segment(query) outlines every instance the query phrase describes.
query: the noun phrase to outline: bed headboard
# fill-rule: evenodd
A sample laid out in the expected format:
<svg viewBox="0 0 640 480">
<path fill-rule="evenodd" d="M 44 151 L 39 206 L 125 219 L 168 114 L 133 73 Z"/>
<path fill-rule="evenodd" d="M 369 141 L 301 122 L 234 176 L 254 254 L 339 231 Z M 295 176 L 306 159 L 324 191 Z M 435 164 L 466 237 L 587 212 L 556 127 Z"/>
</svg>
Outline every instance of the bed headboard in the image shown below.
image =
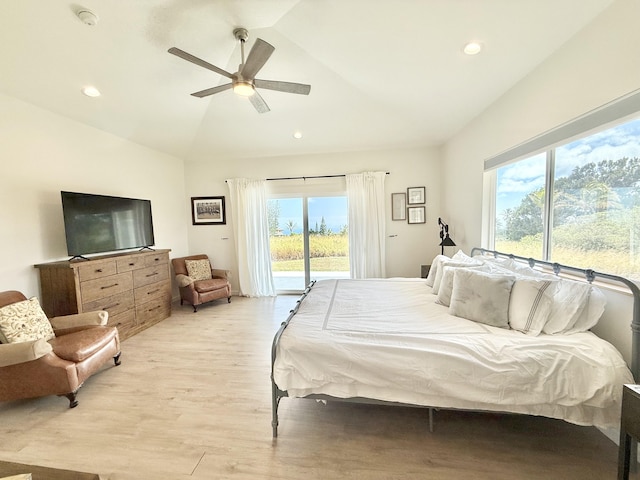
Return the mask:
<svg viewBox="0 0 640 480">
<path fill-rule="evenodd" d="M 622 285 L 628 289 L 633 295 L 633 310 L 631 326 L 632 337 L 631 346 L 631 362 L 630 369 L 636 381 L 640 381 L 640 289 L 636 283 L 626 278 L 620 276 L 599 272 L 589 269 L 582 269 L 575 267 L 505 253 L 478 247 L 474 247 L 471 252 L 471 256 L 480 254 L 513 259 L 528 263 L 530 267 L 541 266 L 552 270 L 556 275 L 565 272 L 584 277 L 591 284 L 596 278 L 603 279 L 616 285 Z"/>
</svg>

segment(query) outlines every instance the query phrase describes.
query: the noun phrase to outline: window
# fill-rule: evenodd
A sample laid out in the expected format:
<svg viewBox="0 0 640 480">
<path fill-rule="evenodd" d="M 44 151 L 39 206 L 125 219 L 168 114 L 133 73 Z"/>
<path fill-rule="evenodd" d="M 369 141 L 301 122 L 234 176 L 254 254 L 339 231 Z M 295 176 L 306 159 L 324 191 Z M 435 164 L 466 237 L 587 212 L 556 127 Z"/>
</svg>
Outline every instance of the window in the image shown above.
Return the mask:
<svg viewBox="0 0 640 480">
<path fill-rule="evenodd" d="M 495 185 L 493 243 L 496 250 L 625 276 L 640 281 L 640 117 L 635 117 L 615 126 L 609 127 L 510 164 L 501 166 L 495 172 Z"/>
<path fill-rule="evenodd" d="M 497 170 L 495 236 L 495 250 L 512 253 L 527 257 L 542 258 L 543 254 L 544 210 L 546 166 L 546 153 L 542 153 Z"/>
<path fill-rule="evenodd" d="M 312 177 L 268 182 L 269 193 L 268 212 L 273 279 L 278 293 L 301 293 L 311 280 L 318 280 L 326 278 L 349 278 L 348 206 L 345 191 L 345 177 Z"/>
</svg>

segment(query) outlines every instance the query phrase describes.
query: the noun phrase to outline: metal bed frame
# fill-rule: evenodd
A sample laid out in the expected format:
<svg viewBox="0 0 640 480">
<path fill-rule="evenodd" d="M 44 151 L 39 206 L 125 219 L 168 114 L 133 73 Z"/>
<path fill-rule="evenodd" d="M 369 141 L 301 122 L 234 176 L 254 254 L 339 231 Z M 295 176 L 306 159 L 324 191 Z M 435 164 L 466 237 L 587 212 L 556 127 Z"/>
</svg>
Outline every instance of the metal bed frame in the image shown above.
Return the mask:
<svg viewBox="0 0 640 480">
<path fill-rule="evenodd" d="M 609 282 L 627 287 L 633 295 L 633 312 L 631 325 L 632 337 L 632 346 L 630 370 L 635 380 L 640 379 L 640 289 L 636 283 L 624 277 L 595 271 L 590 269 L 583 269 L 545 261 L 533 259 L 482 248 L 474 247 L 471 252 L 472 257 L 477 254 L 488 256 L 507 258 L 527 263 L 532 268 L 538 266 L 552 270 L 555 275 L 565 272 L 584 277 L 587 282 L 591 283 L 596 279 L 603 279 Z M 274 368 L 277 347 L 285 329 L 297 312 L 301 304 L 314 286 L 314 280 L 306 288 L 287 318 L 281 325 L 275 335 L 272 343 L 271 356 L 272 410 L 272 429 L 274 439 L 278 436 L 278 407 L 282 397 L 288 397 L 288 393 L 277 386 L 274 380 Z M 346 398 L 340 398 L 322 394 L 314 394 L 299 398 L 326 400 L 366 404 L 404 406 L 429 409 L 429 430 L 433 433 L 433 417 L 434 407 L 425 406 L 385 401 L 360 397 Z"/>
</svg>

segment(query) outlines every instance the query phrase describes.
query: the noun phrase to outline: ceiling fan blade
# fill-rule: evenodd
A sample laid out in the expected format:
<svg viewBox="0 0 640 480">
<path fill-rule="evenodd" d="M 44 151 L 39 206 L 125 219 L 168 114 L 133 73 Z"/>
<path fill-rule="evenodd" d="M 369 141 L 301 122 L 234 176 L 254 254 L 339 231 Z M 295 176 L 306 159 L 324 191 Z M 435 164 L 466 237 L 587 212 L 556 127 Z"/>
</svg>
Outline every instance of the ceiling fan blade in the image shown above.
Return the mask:
<svg viewBox="0 0 640 480">
<path fill-rule="evenodd" d="M 255 79 L 253 84 L 257 87 L 278 91 L 297 94 L 308 95 L 310 92 L 311 85 L 288 82 L 267 80 L 266 80 Z"/>
<path fill-rule="evenodd" d="M 231 83 L 227 83 L 229 84 L 226 84 L 210 88 L 190 94 L 193 96 L 201 98 L 230 89 L 234 85 Z"/>
<path fill-rule="evenodd" d="M 234 79 L 234 75 L 201 59 L 190 54 L 176 47 L 173 47 L 168 50 L 168 52 L 190 62 L 215 72 L 228 78 Z"/>
<path fill-rule="evenodd" d="M 240 73 L 244 80 L 252 80 L 258 72 L 264 65 L 275 49 L 272 45 L 259 38 L 257 38 L 244 64 Z"/>
<path fill-rule="evenodd" d="M 256 90 L 254 94 L 248 97 L 251 103 L 258 112 L 259 113 L 265 113 L 270 111 L 270 109 L 264 100 Z"/>
</svg>

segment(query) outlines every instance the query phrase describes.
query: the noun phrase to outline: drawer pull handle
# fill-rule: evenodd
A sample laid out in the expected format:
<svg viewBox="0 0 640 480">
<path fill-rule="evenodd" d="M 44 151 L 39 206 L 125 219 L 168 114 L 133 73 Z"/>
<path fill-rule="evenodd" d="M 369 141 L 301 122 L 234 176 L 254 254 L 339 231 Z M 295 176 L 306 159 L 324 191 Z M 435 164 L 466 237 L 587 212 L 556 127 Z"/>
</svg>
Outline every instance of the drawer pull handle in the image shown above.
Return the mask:
<svg viewBox="0 0 640 480">
<path fill-rule="evenodd" d="M 120 284 L 116 283 L 111 285 L 101 287 L 101 289 L 108 289 L 119 285 Z"/>
<path fill-rule="evenodd" d="M 157 275 L 158 275 L 158 272 L 156 272 L 146 275 L 147 278 Z"/>
<path fill-rule="evenodd" d="M 161 290 L 157 289 L 152 291 L 147 292 L 148 295 L 156 293 Z"/>
<path fill-rule="evenodd" d="M 129 266 L 135 266 L 135 263 L 131 262 L 130 264 L 129 262 Z"/>
<path fill-rule="evenodd" d="M 95 273 L 102 273 L 103 271 L 103 269 L 97 269 L 96 268 Z"/>
<path fill-rule="evenodd" d="M 117 303 L 115 304 L 114 304 L 107 306 L 103 307 L 102 310 L 106 310 L 114 308 L 119 306 L 121 304 Z"/>
<path fill-rule="evenodd" d="M 153 307 L 148 309 L 148 312 L 153 312 L 151 311 L 156 310 L 162 308 L 159 304 L 158 306 Z"/>
</svg>

